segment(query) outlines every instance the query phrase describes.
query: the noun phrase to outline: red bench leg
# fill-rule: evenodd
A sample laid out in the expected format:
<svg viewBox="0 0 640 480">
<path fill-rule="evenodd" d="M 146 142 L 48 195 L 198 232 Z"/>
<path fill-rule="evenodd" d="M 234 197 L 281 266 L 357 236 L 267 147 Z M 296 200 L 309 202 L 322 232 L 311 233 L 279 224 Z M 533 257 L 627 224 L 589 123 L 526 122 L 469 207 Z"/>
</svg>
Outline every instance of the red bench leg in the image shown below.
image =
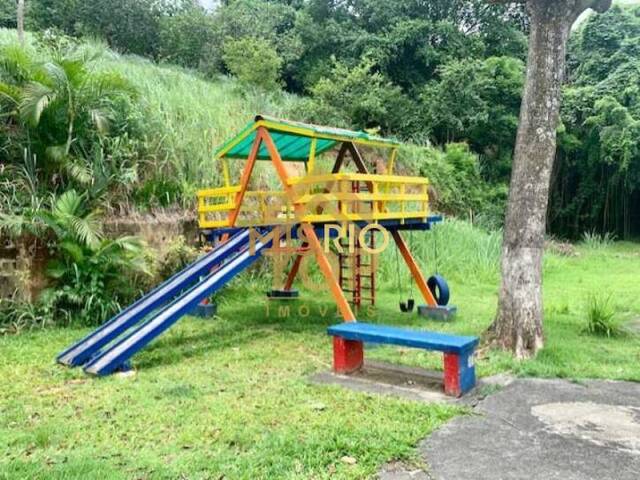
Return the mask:
<svg viewBox="0 0 640 480">
<path fill-rule="evenodd" d="M 334 365 L 333 363 L 334 372 L 339 373 L 349 373 L 357 370 L 361 368 L 363 364 L 363 343 L 358 341 L 351 341 L 340 337 L 334 336 L 333 339 L 333 355 Z"/>
<path fill-rule="evenodd" d="M 475 375 L 475 367 L 473 363 L 473 351 L 461 354 L 444 353 L 444 386 L 445 394 L 452 396 L 459 397 L 473 388 L 476 382 Z"/>
</svg>

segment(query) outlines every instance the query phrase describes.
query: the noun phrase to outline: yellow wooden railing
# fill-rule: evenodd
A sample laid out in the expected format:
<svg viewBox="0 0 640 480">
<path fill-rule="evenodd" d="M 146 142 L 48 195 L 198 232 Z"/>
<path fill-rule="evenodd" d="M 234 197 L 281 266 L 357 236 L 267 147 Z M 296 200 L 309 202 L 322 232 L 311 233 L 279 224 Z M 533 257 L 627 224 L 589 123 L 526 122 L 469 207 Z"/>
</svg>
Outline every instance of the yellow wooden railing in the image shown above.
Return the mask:
<svg viewBox="0 0 640 480">
<path fill-rule="evenodd" d="M 284 191 L 246 191 L 235 226 L 252 226 L 286 224 L 307 222 L 311 223 L 364 221 L 374 223 L 381 220 L 398 220 L 402 222 L 408 219 L 428 217 L 428 182 L 427 178 L 401 176 L 349 173 L 338 173 L 291 178 L 288 184 L 294 188 L 294 202 L 290 201 Z M 241 186 L 231 186 L 214 189 L 201 190 L 197 193 L 199 222 L 201 228 L 216 228 L 229 227 L 229 214 L 236 209 L 236 198 Z M 301 214 L 294 214 L 295 206 L 303 206 Z"/>
</svg>

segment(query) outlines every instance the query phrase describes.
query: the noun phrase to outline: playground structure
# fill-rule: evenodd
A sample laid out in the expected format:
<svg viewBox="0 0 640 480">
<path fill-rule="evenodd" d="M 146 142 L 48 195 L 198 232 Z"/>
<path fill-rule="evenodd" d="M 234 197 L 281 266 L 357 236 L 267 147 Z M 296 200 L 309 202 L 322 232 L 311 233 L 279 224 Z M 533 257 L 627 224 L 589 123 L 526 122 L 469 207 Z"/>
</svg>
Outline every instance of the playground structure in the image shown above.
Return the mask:
<svg viewBox="0 0 640 480">
<path fill-rule="evenodd" d="M 387 232 L 407 266 L 427 308 L 438 310 L 448 297 L 448 288 L 439 276 L 426 280 L 402 235 L 403 231 L 426 231 L 442 218 L 430 215 L 427 178 L 393 175 L 399 146 L 396 142 L 365 133 L 257 116 L 241 132 L 218 149 L 215 155 L 222 165 L 224 187 L 198 191 L 198 219 L 203 237 L 214 247 L 210 252 L 165 282 L 58 356 L 58 362 L 72 366 L 83 366 L 88 374 L 103 375 L 127 368 L 130 357 L 268 252 L 285 252 L 294 256 L 283 286 L 270 292 L 271 298 L 289 298 L 297 296 L 293 284 L 305 255 L 313 255 L 344 322 L 356 322 L 356 311 L 366 303 L 376 305 L 375 251 L 386 246 L 378 244 L 381 233 Z M 475 375 L 471 360 L 475 344 L 469 338 L 438 334 L 438 342 L 406 340 L 422 333 L 408 330 L 388 329 L 377 333 L 377 341 L 440 350 L 445 352 L 445 391 L 457 396 L 474 386 Z M 352 325 L 347 333 L 336 325 L 330 333 L 334 336 L 334 369 L 342 373 L 361 368 L 363 360 L 361 337 L 355 331 L 360 327 Z M 282 189 L 250 190 L 250 184 L 257 161 L 269 160 Z M 231 159 L 246 159 L 237 184 L 231 184 Z M 372 147 L 377 154 L 371 173 L 360 151 L 359 147 Z M 334 151 L 336 156 L 329 173 L 319 171 L 321 158 L 325 163 Z M 337 253 L 338 265 L 332 267 L 327 246 L 332 244 Z M 463 380 L 456 366 L 466 364 Z M 447 374 L 457 379 L 446 384 Z M 462 349 L 459 338 L 467 338 Z M 380 158 L 380 150 L 388 154 Z"/>
</svg>

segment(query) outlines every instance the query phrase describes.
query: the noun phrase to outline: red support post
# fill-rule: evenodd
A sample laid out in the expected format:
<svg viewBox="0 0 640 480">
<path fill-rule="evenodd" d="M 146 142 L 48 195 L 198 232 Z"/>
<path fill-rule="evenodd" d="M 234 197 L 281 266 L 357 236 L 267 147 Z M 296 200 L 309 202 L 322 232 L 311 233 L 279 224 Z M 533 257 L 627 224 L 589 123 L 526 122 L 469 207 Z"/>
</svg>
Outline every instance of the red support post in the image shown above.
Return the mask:
<svg viewBox="0 0 640 480">
<path fill-rule="evenodd" d="M 461 395 L 461 391 L 459 383 L 459 355 L 450 353 L 444 353 L 444 386 L 445 394 L 448 395 L 458 397 Z"/>
<path fill-rule="evenodd" d="M 334 336 L 333 339 L 333 358 L 334 362 L 333 367 L 335 373 L 351 373 L 361 368 L 363 364 L 364 352 L 363 343 L 359 341 L 351 341 L 340 337 Z"/>
<path fill-rule="evenodd" d="M 445 394 L 452 396 L 459 397 L 474 388 L 476 384 L 475 368 L 474 363 L 474 351 L 470 350 L 459 353 L 444 353 L 444 386 Z"/>
</svg>

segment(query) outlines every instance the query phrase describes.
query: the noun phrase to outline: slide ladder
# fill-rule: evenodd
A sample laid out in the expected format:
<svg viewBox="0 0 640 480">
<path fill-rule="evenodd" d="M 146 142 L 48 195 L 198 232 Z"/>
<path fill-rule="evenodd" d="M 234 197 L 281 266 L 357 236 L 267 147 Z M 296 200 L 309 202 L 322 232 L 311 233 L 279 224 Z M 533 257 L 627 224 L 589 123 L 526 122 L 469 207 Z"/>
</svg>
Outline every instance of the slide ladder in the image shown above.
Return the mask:
<svg viewBox="0 0 640 480">
<path fill-rule="evenodd" d="M 263 249 L 269 245 L 256 239 L 250 252 L 250 236 L 248 230 L 241 230 L 227 241 L 163 283 L 87 336 L 57 356 L 57 362 L 72 366 L 85 364 L 85 371 L 99 375 L 104 375 L 122 367 L 131 356 L 168 328 L 180 318 L 194 309 L 204 299 L 222 287 L 232 278 L 259 258 Z"/>
</svg>

